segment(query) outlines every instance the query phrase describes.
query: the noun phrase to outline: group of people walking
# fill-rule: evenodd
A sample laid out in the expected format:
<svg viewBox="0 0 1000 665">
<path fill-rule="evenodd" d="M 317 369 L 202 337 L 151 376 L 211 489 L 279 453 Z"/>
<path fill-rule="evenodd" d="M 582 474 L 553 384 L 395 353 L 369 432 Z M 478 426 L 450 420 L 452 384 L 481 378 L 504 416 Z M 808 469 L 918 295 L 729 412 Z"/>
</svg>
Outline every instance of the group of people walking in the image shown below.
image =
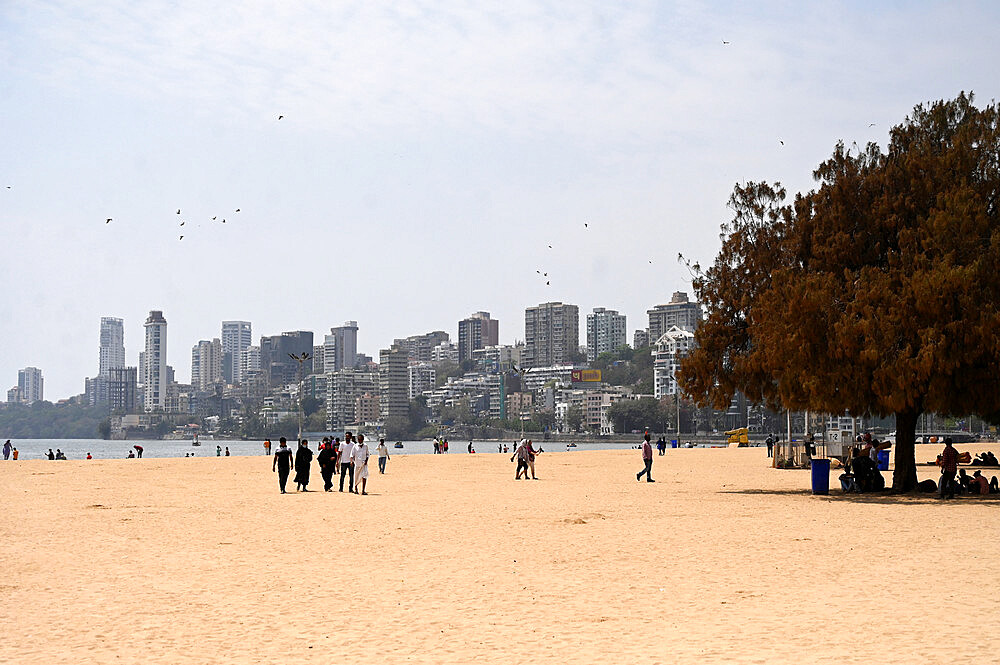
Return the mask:
<svg viewBox="0 0 1000 665">
<path fill-rule="evenodd" d="M 355 438 L 352 432 L 346 432 L 343 443 L 338 437 L 323 437 L 316 460 L 324 483 L 324 491 L 329 492 L 333 490 L 333 476 L 340 475 L 339 491 L 343 492 L 346 479 L 349 493 L 368 495 L 366 490 L 371 453 L 362 433 Z M 300 441 L 297 450 L 293 452 L 287 445 L 287 440 L 283 436 L 279 441 L 279 446 L 273 456 L 272 471 L 278 473 L 280 492 L 286 494 L 286 483 L 293 467 L 295 472 L 296 491 L 308 491 L 313 453 L 306 438 Z M 384 475 L 389 455 L 384 439 L 380 439 L 376 449 L 379 473 Z M 264 450 L 270 450 L 270 441 L 266 441 Z"/>
</svg>

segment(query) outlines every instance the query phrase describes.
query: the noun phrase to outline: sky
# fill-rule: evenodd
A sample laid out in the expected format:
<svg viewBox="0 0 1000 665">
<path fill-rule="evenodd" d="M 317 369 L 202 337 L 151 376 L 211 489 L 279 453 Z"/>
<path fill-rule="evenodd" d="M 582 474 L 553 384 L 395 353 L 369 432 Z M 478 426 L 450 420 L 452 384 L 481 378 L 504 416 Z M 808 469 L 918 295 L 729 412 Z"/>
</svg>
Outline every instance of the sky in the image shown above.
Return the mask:
<svg viewBox="0 0 1000 665">
<path fill-rule="evenodd" d="M 813 188 L 812 171 L 841 141 L 885 144 L 890 126 L 902 122 L 915 105 L 973 90 L 980 105 L 998 97 L 1000 4 L 992 2 L 503 2 L 226 2 L 105 0 L 89 3 L 3 0 L 0 17 L 0 389 L 16 385 L 18 368 L 42 368 L 47 400 L 83 393 L 85 377 L 97 374 L 100 317 L 123 317 L 128 364 L 136 364 L 149 310 L 162 310 L 168 322 L 167 358 L 182 383 L 190 378 L 191 346 L 220 335 L 221 320 L 251 320 L 254 337 L 311 329 L 317 340 L 347 319 L 359 321 L 359 351 L 375 356 L 396 338 L 442 329 L 457 337 L 457 321 L 481 309 L 498 318 L 501 344 L 524 339 L 524 307 L 552 301 L 577 304 L 585 344 L 585 315 L 595 307 L 615 309 L 628 316 L 628 335 L 647 324 L 646 310 L 691 287 L 691 275 L 677 256 L 710 265 L 720 247 L 720 226 L 732 217 L 726 202 L 736 182 L 781 181 L 791 193 Z"/>
</svg>

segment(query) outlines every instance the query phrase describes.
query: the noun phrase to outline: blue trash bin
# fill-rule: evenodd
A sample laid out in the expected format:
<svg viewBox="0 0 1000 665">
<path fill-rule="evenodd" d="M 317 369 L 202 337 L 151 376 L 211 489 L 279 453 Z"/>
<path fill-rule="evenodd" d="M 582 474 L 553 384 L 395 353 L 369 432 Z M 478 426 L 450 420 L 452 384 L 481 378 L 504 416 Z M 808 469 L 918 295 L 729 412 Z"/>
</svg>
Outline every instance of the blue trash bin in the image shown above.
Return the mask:
<svg viewBox="0 0 1000 665">
<path fill-rule="evenodd" d="M 883 471 L 888 471 L 889 467 L 890 454 L 888 450 L 882 450 L 877 452 L 877 457 L 878 461 L 877 466 L 878 470 Z"/>
<path fill-rule="evenodd" d="M 671 442 L 671 448 L 675 448 L 675 450 L 678 446 L 678 440 L 674 439 L 672 439 Z"/>
<path fill-rule="evenodd" d="M 818 495 L 825 495 L 829 494 L 830 459 L 811 459 L 812 493 Z"/>
</svg>

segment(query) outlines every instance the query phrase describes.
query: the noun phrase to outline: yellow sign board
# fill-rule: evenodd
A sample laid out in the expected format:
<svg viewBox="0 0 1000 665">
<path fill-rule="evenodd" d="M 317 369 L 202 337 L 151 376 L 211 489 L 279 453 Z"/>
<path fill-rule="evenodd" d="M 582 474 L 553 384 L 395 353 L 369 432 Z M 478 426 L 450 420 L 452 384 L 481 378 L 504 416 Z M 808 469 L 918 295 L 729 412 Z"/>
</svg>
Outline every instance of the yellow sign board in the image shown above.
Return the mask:
<svg viewBox="0 0 1000 665">
<path fill-rule="evenodd" d="M 573 383 L 586 382 L 602 382 L 602 372 L 598 369 L 589 369 L 585 370 L 572 370 L 571 379 Z"/>
</svg>

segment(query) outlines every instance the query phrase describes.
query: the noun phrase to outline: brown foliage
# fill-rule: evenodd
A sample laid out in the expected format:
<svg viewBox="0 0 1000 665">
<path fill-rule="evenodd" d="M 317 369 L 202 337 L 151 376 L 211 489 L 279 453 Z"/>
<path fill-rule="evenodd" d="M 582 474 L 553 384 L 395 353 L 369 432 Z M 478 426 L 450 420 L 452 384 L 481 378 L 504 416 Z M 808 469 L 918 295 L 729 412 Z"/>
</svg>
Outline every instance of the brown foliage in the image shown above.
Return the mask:
<svg viewBox="0 0 1000 665">
<path fill-rule="evenodd" d="M 819 187 L 788 202 L 781 186 L 753 183 L 736 187 L 730 201 L 735 219 L 723 227 L 723 244 L 714 264 L 695 278 L 695 289 L 708 314 L 696 337 L 699 347 L 682 365 L 681 387 L 696 400 L 722 408 L 737 389 L 773 408 L 898 415 L 908 430 L 920 412 L 993 414 L 1000 411 L 1000 215 L 1000 123 L 996 104 L 979 110 L 965 93 L 953 100 L 917 106 L 910 117 L 892 129 L 885 153 L 874 142 L 854 155 L 842 144 L 813 172 Z M 913 431 L 897 431 L 897 490 L 916 482 L 912 464 Z M 900 473 L 900 456 L 909 452 Z"/>
</svg>

